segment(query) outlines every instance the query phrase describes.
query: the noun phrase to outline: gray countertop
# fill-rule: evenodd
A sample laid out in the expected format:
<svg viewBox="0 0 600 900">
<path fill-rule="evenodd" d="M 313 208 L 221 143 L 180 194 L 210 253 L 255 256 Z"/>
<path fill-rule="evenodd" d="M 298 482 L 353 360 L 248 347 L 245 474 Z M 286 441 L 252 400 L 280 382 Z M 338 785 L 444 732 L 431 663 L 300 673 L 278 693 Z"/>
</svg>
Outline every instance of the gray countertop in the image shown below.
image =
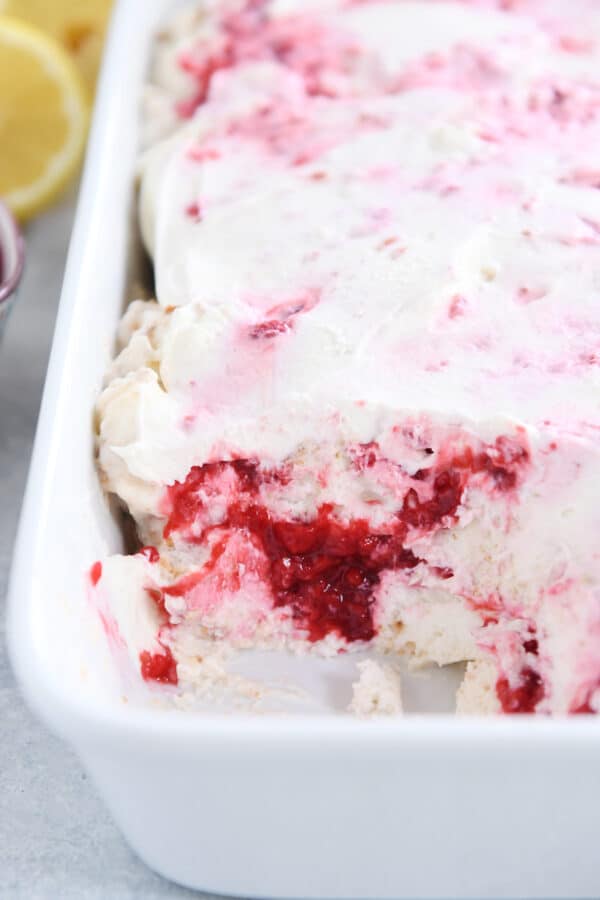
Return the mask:
<svg viewBox="0 0 600 900">
<path fill-rule="evenodd" d="M 111 900 L 206 897 L 171 885 L 153 873 L 134 857 L 118 832 L 74 754 L 33 719 L 19 695 L 6 657 L 3 614 L 0 650 L 0 877 L 0 897 L 33 900 Z M 0 598 L 5 598 L 10 560 L 40 400 L 73 214 L 73 201 L 69 199 L 30 226 L 27 233 L 27 270 L 0 349 Z"/>
</svg>

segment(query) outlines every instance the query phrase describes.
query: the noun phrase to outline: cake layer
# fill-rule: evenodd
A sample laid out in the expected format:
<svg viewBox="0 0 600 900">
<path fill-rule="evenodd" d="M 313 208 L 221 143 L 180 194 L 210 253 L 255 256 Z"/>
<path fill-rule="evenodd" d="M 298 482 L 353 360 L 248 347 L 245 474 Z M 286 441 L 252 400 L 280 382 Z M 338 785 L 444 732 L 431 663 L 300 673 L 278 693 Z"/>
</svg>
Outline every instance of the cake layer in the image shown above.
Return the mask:
<svg viewBox="0 0 600 900">
<path fill-rule="evenodd" d="M 440 664 L 471 660 L 459 706 L 511 712 L 595 712 L 600 681 L 597 486 L 599 482 L 600 361 L 600 169 L 594 155 L 600 136 L 600 12 L 584 0 L 565 10 L 561 2 L 301 2 L 249 0 L 197 6 L 164 28 L 147 96 L 150 147 L 141 161 L 141 224 L 155 268 L 157 302 L 131 304 L 120 329 L 120 348 L 98 406 L 99 464 L 106 488 L 118 496 L 132 515 L 149 556 L 104 561 L 96 585 L 144 676 L 173 684 L 195 638 L 236 645 L 309 646 L 327 653 L 364 645 Z M 131 603 L 146 624 L 135 631 Z"/>
</svg>

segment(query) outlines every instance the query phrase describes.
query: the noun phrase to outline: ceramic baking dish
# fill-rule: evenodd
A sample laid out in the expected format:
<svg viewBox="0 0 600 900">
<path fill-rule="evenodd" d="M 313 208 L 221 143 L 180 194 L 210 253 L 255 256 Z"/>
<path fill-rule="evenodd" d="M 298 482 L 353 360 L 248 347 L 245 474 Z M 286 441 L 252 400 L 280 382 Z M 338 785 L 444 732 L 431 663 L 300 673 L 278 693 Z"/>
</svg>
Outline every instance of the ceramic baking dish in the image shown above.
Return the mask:
<svg viewBox="0 0 600 900">
<path fill-rule="evenodd" d="M 173 4 L 166 0 L 121 0 L 117 7 L 103 73 L 13 567 L 9 603 L 10 653 L 28 703 L 52 728 L 75 748 L 131 846 L 146 863 L 167 877 L 194 888 L 246 897 L 333 898 L 515 897 L 600 897 L 597 838 L 600 821 L 600 720 L 591 717 L 554 721 L 515 718 L 458 720 L 446 715 L 411 715 L 392 721 L 357 721 L 339 714 L 267 716 L 169 711 L 125 696 L 96 614 L 86 596 L 85 573 L 93 560 L 122 547 L 122 535 L 98 484 L 93 457 L 93 405 L 112 349 L 116 323 L 129 293 L 135 257 L 134 175 L 140 93 L 154 29 Z"/>
</svg>

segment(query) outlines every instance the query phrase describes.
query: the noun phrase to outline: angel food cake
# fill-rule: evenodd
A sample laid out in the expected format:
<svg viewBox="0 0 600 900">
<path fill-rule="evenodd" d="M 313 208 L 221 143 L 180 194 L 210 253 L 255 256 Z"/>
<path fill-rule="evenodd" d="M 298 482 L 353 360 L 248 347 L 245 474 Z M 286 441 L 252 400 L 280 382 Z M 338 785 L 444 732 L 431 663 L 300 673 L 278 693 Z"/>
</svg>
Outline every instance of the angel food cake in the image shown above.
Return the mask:
<svg viewBox="0 0 600 900">
<path fill-rule="evenodd" d="M 131 302 L 119 329 L 119 347 L 97 407 L 99 469 L 106 491 L 116 495 L 135 522 L 141 552 L 100 560 L 91 569 L 92 588 L 106 625 L 143 679 L 182 688 L 200 663 L 198 647 L 277 648 L 333 655 L 358 649 L 433 664 L 468 663 L 457 702 L 459 711 L 554 714 L 596 712 L 600 707 L 600 15 L 596 0 L 379 0 L 209 0 L 177 15 L 158 35 L 144 106 L 146 148 L 141 159 L 140 222 L 154 267 L 156 300 Z M 363 673 L 395 698 L 389 674 L 366 665 Z M 358 707 L 378 704 L 359 694 Z"/>
</svg>

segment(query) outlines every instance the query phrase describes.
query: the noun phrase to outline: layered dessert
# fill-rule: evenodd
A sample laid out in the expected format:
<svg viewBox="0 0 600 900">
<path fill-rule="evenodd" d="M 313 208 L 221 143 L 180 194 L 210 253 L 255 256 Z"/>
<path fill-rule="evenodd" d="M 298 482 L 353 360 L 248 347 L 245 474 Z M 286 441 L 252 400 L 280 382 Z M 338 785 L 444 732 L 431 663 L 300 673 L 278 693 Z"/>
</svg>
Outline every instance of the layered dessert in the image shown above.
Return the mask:
<svg viewBox="0 0 600 900">
<path fill-rule="evenodd" d="M 334 656 L 358 651 L 439 666 L 467 663 L 457 700 L 458 711 L 550 714 L 593 713 L 600 709 L 600 29 L 600 9 L 594 0 L 310 0 L 207 0 L 177 14 L 158 35 L 144 102 L 145 149 L 140 162 L 140 223 L 155 275 L 155 300 L 131 302 L 119 327 L 118 350 L 97 407 L 98 463 L 104 488 L 118 499 L 135 523 L 139 552 L 99 560 L 89 579 L 107 629 L 143 680 L 181 690 L 193 682 L 212 651 L 262 648 Z M 365 660 L 353 701 L 354 710 L 398 712 L 401 699 L 389 667 Z"/>
</svg>

